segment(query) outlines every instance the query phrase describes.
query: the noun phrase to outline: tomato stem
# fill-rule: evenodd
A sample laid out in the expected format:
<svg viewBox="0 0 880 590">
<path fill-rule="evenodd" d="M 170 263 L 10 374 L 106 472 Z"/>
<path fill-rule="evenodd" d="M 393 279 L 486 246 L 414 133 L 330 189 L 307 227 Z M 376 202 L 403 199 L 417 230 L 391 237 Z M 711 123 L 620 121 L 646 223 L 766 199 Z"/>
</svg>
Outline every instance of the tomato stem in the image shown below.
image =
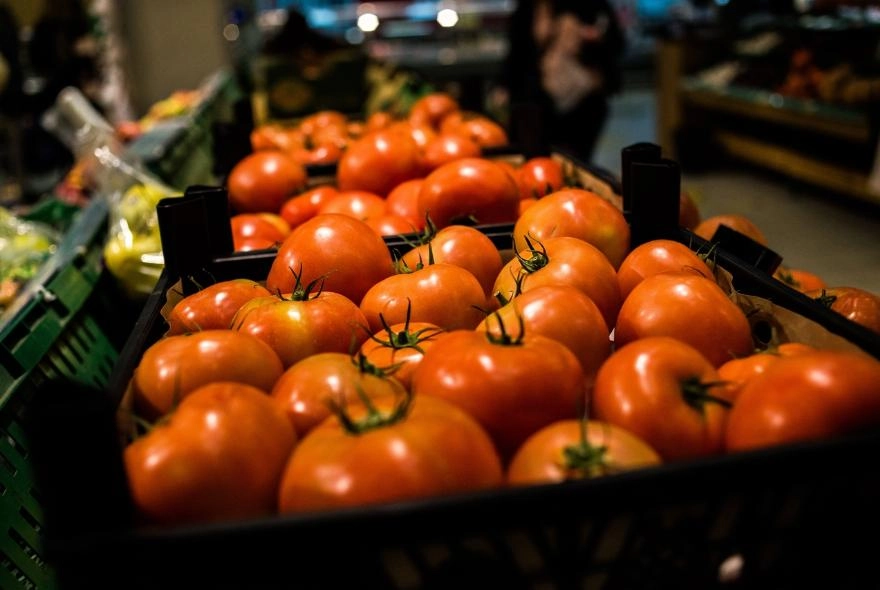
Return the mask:
<svg viewBox="0 0 880 590">
<path fill-rule="evenodd" d="M 528 274 L 535 272 L 546 266 L 549 262 L 549 258 L 547 254 L 545 246 L 540 241 L 535 240 L 541 250 L 536 248 L 527 233 L 524 238 L 530 257 L 526 258 L 518 252 L 514 252 L 516 257 L 522 267 L 523 271 Z"/>
<path fill-rule="evenodd" d="M 399 403 L 388 413 L 381 412 L 359 385 L 355 384 L 357 394 L 367 411 L 366 417 L 356 421 L 341 404 L 332 399 L 327 402 L 330 409 L 336 416 L 344 430 L 351 435 L 358 436 L 375 429 L 393 425 L 405 418 L 412 404 L 413 396 L 407 389 L 400 386 L 404 393 L 403 400 Z"/>
<path fill-rule="evenodd" d="M 837 299 L 837 296 L 827 294 L 825 289 L 821 289 L 821 294 L 817 297 L 813 299 L 825 307 L 830 309 L 834 303 Z"/>
<path fill-rule="evenodd" d="M 507 331 L 500 313 L 497 310 L 487 317 L 487 323 L 486 336 L 490 343 L 505 346 L 515 346 L 522 345 L 525 334 L 524 320 L 521 314 L 517 312 L 516 316 L 519 324 L 519 334 L 515 337 L 511 336 Z M 493 316 L 498 323 L 500 334 L 496 336 L 488 329 L 488 318 Z"/>
<path fill-rule="evenodd" d="M 701 382 L 699 377 L 691 377 L 681 381 L 681 391 L 687 405 L 704 414 L 706 403 L 713 403 L 728 409 L 732 407 L 732 403 L 730 401 L 720 397 L 709 394 L 708 390 L 713 387 L 723 386 L 729 383 L 725 381 L 705 382 Z"/>
<path fill-rule="evenodd" d="M 591 477 L 605 474 L 609 472 L 609 466 L 606 460 L 607 450 L 607 446 L 594 446 L 583 440 L 579 444 L 566 446 L 563 450 L 564 465 L 567 470 L 577 473 L 584 477 Z"/>
</svg>

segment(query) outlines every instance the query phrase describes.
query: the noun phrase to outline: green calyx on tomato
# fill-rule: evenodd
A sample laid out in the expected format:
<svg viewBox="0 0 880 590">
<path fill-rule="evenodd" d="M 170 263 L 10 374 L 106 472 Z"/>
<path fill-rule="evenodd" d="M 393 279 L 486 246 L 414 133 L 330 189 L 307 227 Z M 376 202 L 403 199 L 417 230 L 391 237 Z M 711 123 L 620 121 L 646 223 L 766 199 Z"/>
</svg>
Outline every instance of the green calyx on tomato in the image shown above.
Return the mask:
<svg viewBox="0 0 880 590">
<path fill-rule="evenodd" d="M 690 377 L 681 382 L 681 390 L 684 401 L 690 407 L 703 414 L 707 403 L 714 403 L 728 409 L 732 407 L 732 403 L 728 400 L 708 393 L 710 388 L 727 385 L 728 383 L 723 381 L 703 383 L 698 377 Z"/>
<path fill-rule="evenodd" d="M 419 255 L 419 259 L 414 268 L 412 268 L 402 259 L 398 259 L 395 264 L 396 269 L 399 274 L 408 274 L 424 268 L 427 266 L 435 264 L 435 260 L 432 246 L 431 246 L 430 241 L 427 245 L 428 249 L 428 262 L 425 263 L 420 253 Z"/>
<path fill-rule="evenodd" d="M 519 329 L 518 335 L 514 336 L 508 333 L 500 313 L 496 311 L 489 317 L 494 317 L 498 324 L 499 328 L 499 332 L 497 335 L 492 333 L 487 322 L 486 337 L 490 343 L 503 346 L 519 346 L 523 344 L 523 340 L 525 336 L 525 327 L 523 315 L 517 312 L 516 316 L 518 321 Z"/>
<path fill-rule="evenodd" d="M 814 302 L 815 301 L 827 308 L 830 309 L 837 299 L 836 295 L 827 294 L 825 289 L 822 289 L 819 296 L 814 298 Z"/>
<path fill-rule="evenodd" d="M 387 340 L 370 333 L 369 338 L 373 341 L 384 347 L 391 348 L 395 350 L 410 348 L 424 354 L 421 343 L 444 331 L 441 327 L 424 327 L 415 331 L 410 331 L 411 315 L 411 299 L 407 297 L 407 308 L 403 328 L 398 331 L 394 331 L 385 318 L 384 314 L 380 313 L 379 317 L 383 330 L 387 336 Z"/>
<path fill-rule="evenodd" d="M 292 268 L 290 270 L 295 279 L 289 298 L 284 298 L 279 290 L 278 297 L 283 300 L 294 301 L 306 301 L 319 297 L 323 291 L 324 283 L 326 279 L 326 275 L 319 276 L 307 284 L 303 285 L 302 280 L 303 270 L 300 263 L 299 273 Z"/>
<path fill-rule="evenodd" d="M 403 420 L 407 415 L 412 404 L 413 397 L 410 391 L 400 387 L 404 394 L 403 399 L 393 407 L 391 411 L 384 413 L 380 411 L 364 391 L 360 385 L 356 384 L 355 388 L 361 402 L 367 410 L 366 416 L 359 420 L 353 419 L 343 406 L 331 399 L 327 401 L 327 405 L 336 417 L 347 434 L 357 436 L 373 430 L 390 426 Z"/>
<path fill-rule="evenodd" d="M 540 241 L 536 240 L 535 241 L 540 249 L 536 248 L 527 233 L 524 238 L 530 257 L 528 258 L 523 257 L 519 252 L 515 253 L 517 259 L 520 263 L 525 273 L 529 274 L 537 271 L 546 266 L 549 262 L 549 258 L 545 246 Z"/>
</svg>

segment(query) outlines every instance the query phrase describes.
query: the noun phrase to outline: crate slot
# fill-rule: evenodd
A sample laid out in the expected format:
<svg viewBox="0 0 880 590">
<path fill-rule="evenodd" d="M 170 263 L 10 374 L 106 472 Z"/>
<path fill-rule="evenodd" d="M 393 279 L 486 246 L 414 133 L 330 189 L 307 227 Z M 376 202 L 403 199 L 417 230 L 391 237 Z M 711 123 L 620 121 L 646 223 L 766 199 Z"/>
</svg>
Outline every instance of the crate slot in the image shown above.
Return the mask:
<svg viewBox="0 0 880 590">
<path fill-rule="evenodd" d="M 8 581 L 4 582 L 0 577 L 0 587 L 6 588 L 15 586 L 27 590 L 35 590 L 38 586 L 19 568 L 15 564 L 5 551 L 0 550 L 0 564 L 10 577 L 8 577 Z"/>
<path fill-rule="evenodd" d="M 21 549 L 29 559 L 39 567 L 45 567 L 45 562 L 39 555 L 37 551 L 19 532 L 12 528 L 9 532 L 10 537 Z"/>
</svg>

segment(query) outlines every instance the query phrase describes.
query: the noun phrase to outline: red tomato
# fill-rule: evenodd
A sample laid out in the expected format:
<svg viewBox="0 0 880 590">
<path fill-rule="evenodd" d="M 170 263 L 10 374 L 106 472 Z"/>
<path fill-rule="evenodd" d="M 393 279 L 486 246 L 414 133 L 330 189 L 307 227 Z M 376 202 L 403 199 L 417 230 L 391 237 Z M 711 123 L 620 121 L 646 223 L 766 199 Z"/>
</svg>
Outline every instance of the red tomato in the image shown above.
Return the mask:
<svg viewBox="0 0 880 590">
<path fill-rule="evenodd" d="M 365 293 L 360 305 L 372 332 L 377 332 L 383 328 L 380 315 L 390 324 L 405 322 L 408 317 L 414 321 L 432 323 L 446 330 L 464 328 L 472 330 L 485 316 L 482 310 L 486 303 L 486 298 L 481 286 L 473 274 L 461 267 L 445 263 L 434 263 L 412 271 L 390 276 L 378 282 Z"/>
<path fill-rule="evenodd" d="M 827 283 L 821 277 L 814 273 L 806 270 L 780 266 L 774 273 L 774 278 L 778 279 L 792 288 L 805 293 L 811 291 L 818 290 L 827 287 Z"/>
<path fill-rule="evenodd" d="M 526 333 L 547 336 L 562 343 L 574 353 L 581 363 L 588 387 L 591 387 L 598 369 L 611 353 L 610 331 L 598 307 L 588 296 L 574 286 L 561 284 L 552 286 L 548 284 L 528 290 L 497 310 L 497 316 L 488 316 L 476 327 L 477 331 L 487 331 L 497 337 L 501 335 L 498 317 L 506 327 L 515 326 L 518 318 L 522 318 Z"/>
<path fill-rule="evenodd" d="M 233 321 L 233 329 L 260 339 L 271 347 L 286 368 L 308 356 L 322 352 L 341 352 L 348 353 L 359 348 L 367 336 L 364 332 L 367 322 L 357 305 L 343 295 L 329 291 L 311 292 L 309 285 L 302 289 L 298 283 L 289 297 L 275 296 L 256 298 L 242 306 Z"/>
<path fill-rule="evenodd" d="M 409 122 L 416 125 L 429 125 L 435 129 L 439 129 L 441 121 L 449 114 L 458 111 L 460 107 L 456 99 L 447 93 L 439 92 L 432 92 L 416 100 L 410 109 L 408 117 Z"/>
<path fill-rule="evenodd" d="M 297 131 L 277 125 L 270 124 L 257 127 L 250 133 L 250 140 L 251 146 L 254 151 L 267 150 L 289 150 L 301 144 L 301 134 Z"/>
<path fill-rule="evenodd" d="M 549 157 L 534 157 L 527 160 L 518 170 L 519 181 L 522 199 L 539 198 L 563 188 L 565 180 L 563 169 L 560 162 Z"/>
<path fill-rule="evenodd" d="M 762 245 L 766 246 L 768 242 L 762 231 L 758 228 L 756 224 L 745 216 L 737 214 L 724 214 L 710 217 L 701 221 L 693 231 L 697 235 L 707 240 L 711 240 L 715 233 L 719 225 L 724 225 L 748 237 Z"/>
<path fill-rule="evenodd" d="M 686 342 L 698 350 L 716 367 L 729 360 L 751 354 L 754 348 L 749 322 L 744 313 L 722 290 L 715 282 L 694 271 L 662 272 L 646 278 L 635 286 L 620 308 L 615 331 L 615 342 L 620 346 L 648 336 L 668 336 Z"/>
<path fill-rule="evenodd" d="M 501 223 L 514 221 L 518 213 L 519 194 L 516 182 L 504 169 L 490 160 L 479 158 L 463 158 L 443 165 L 433 171 L 425 178 L 419 194 L 419 212 L 421 217 L 428 215 L 439 228 L 469 220 L 479 224 Z"/>
<path fill-rule="evenodd" d="M 381 236 L 395 236 L 414 233 L 418 231 L 408 218 L 393 214 L 382 214 L 378 216 L 366 219 L 365 222 L 375 231 Z"/>
<path fill-rule="evenodd" d="M 273 241 L 263 238 L 256 237 L 254 238 L 234 238 L 234 252 L 244 252 L 262 250 L 277 249 L 278 243 L 277 241 Z"/>
<path fill-rule="evenodd" d="M 273 292 L 292 293 L 296 278 L 293 272 L 300 273 L 302 284 L 308 284 L 320 277 L 325 277 L 324 289 L 342 294 L 358 304 L 368 289 L 395 271 L 391 255 L 383 239 L 366 223 L 348 216 L 337 214 L 325 214 L 316 216 L 297 227 L 283 243 L 271 267 L 266 283 L 268 289 Z"/>
<path fill-rule="evenodd" d="M 234 243 L 251 238 L 262 238 L 270 243 L 281 242 L 290 232 L 290 228 L 287 222 L 278 215 L 269 213 L 244 213 L 231 216 L 230 220 Z"/>
<path fill-rule="evenodd" d="M 400 216 L 408 220 L 417 232 L 425 227 L 425 218 L 420 215 L 418 207 L 418 196 L 423 182 L 422 178 L 405 181 L 391 190 L 386 198 L 386 212 L 392 214 Z"/>
<path fill-rule="evenodd" d="M 520 252 L 525 246 L 524 239 L 527 235 L 533 239 L 544 241 L 551 237 L 570 236 L 589 242 L 603 252 L 616 270 L 630 249 L 630 233 L 629 226 L 621 211 L 598 195 L 582 189 L 566 188 L 550 194 L 538 200 L 536 204 L 528 208 L 516 222 L 514 229 L 515 248 Z"/>
<path fill-rule="evenodd" d="M 410 136 L 416 143 L 421 151 L 423 152 L 425 148 L 437 135 L 436 131 L 431 127 L 425 124 L 417 125 L 413 124 L 406 120 L 393 123 L 388 127 L 388 130 Z"/>
<path fill-rule="evenodd" d="M 715 394 L 722 387 L 718 374 L 711 362 L 696 349 L 681 341 L 666 337 L 646 337 L 618 348 L 600 368 L 593 390 L 592 401 L 593 416 L 626 429 L 642 439 L 659 453 L 664 460 L 676 460 L 718 454 L 723 450 L 724 430 L 729 405 L 728 401 Z"/>
<path fill-rule="evenodd" d="M 229 329 L 234 315 L 242 305 L 253 298 L 272 295 L 267 289 L 255 281 L 248 279 L 234 279 L 213 284 L 180 300 L 172 307 L 167 319 L 169 327 L 166 336 L 213 329 Z"/>
<path fill-rule="evenodd" d="M 296 436 L 282 409 L 262 390 L 239 383 L 215 382 L 193 391 L 165 421 L 155 425 L 151 431 L 127 446 L 124 452 L 124 463 L 133 502 L 139 513 L 150 522 L 176 525 L 268 516 L 277 513 L 277 491 L 285 465 L 296 443 Z"/>
<path fill-rule="evenodd" d="M 424 159 L 427 171 L 431 171 L 447 163 L 458 159 L 482 156 L 482 150 L 478 144 L 468 137 L 457 134 L 440 134 L 435 137 L 424 146 Z"/>
<path fill-rule="evenodd" d="M 503 480 L 501 463 L 488 435 L 471 416 L 443 400 L 417 396 L 408 411 L 395 409 L 387 399 L 377 399 L 373 408 L 353 405 L 346 409 L 350 424 L 345 425 L 335 416 L 327 419 L 304 437 L 291 456 L 280 485 L 279 502 L 281 512 L 310 511 L 417 499 L 500 487 Z"/>
<path fill-rule="evenodd" d="M 807 296 L 815 299 L 822 304 L 850 320 L 880 334 L 880 297 L 861 288 L 841 286 L 837 287 L 820 289 L 807 292 Z"/>
<path fill-rule="evenodd" d="M 641 439 L 625 429 L 609 423 L 571 419 L 557 422 L 541 429 L 526 440 L 513 457 L 507 470 L 507 483 L 515 485 L 542 484 L 592 478 L 660 464 L 661 459 L 657 452 Z"/>
<path fill-rule="evenodd" d="M 633 249 L 625 258 L 618 269 L 617 275 L 621 296 L 625 299 L 634 287 L 646 277 L 666 271 L 692 270 L 714 281 L 714 274 L 701 257 L 683 244 L 672 240 L 658 239 L 649 241 Z"/>
<path fill-rule="evenodd" d="M 748 356 L 729 360 L 718 368 L 718 374 L 725 385 L 723 390 L 718 391 L 719 395 L 734 403 L 745 384 L 765 372 L 770 365 L 780 358 L 811 352 L 816 349 L 808 345 L 799 343 L 784 343 L 775 348 L 752 354 Z"/>
<path fill-rule="evenodd" d="M 348 121 L 348 117 L 344 113 L 330 109 L 324 109 L 306 116 L 299 121 L 298 126 L 305 134 L 312 135 L 322 129 L 330 128 L 345 129 Z"/>
<path fill-rule="evenodd" d="M 415 397 L 434 396 L 452 402 L 476 418 L 489 433 L 503 458 L 509 459 L 525 440 L 539 429 L 556 421 L 576 416 L 578 405 L 583 403 L 585 393 L 583 372 L 580 363 L 573 353 L 561 343 L 542 335 L 525 333 L 505 324 L 508 337 L 496 338 L 489 333 L 470 330 L 458 330 L 443 334 L 424 356 L 413 376 L 412 390 Z"/>
<path fill-rule="evenodd" d="M 343 143 L 333 142 L 326 142 L 308 147 L 295 148 L 289 151 L 290 156 L 299 163 L 303 165 L 307 165 L 330 164 L 338 162 L 342 155 L 344 148 Z"/>
<path fill-rule="evenodd" d="M 248 384 L 268 392 L 281 374 L 283 368 L 278 357 L 271 348 L 251 335 L 238 333 L 231 330 L 205 330 L 191 334 L 168 336 L 157 341 L 145 350 L 133 374 L 132 385 L 134 406 L 139 415 L 147 419 L 155 419 L 168 413 L 194 390 L 206 384 L 218 381 L 227 381 Z"/>
<path fill-rule="evenodd" d="M 338 191 L 333 185 L 323 185 L 306 191 L 287 200 L 282 206 L 280 212 L 280 216 L 293 228 L 299 225 L 315 216 L 322 205 L 338 195 Z"/>
<path fill-rule="evenodd" d="M 482 148 L 499 147 L 505 146 L 509 144 L 509 140 L 506 132 L 499 124 L 484 116 L 478 115 L 479 116 L 466 117 L 455 127 L 453 132 L 464 136 L 470 139 Z"/>
<path fill-rule="evenodd" d="M 382 330 L 375 332 L 361 347 L 360 352 L 371 364 L 381 368 L 396 367 L 392 375 L 409 390 L 411 386 L 412 375 L 426 352 L 445 331 L 437 325 L 426 322 L 411 322 L 408 317 L 404 322 L 389 325 L 385 323 Z M 383 316 L 380 321 L 384 320 Z"/>
<path fill-rule="evenodd" d="M 761 376 L 751 380 L 744 386 L 730 415 L 726 436 L 728 451 L 738 451 L 792 442 L 825 438 L 880 424 L 880 361 L 858 353 L 827 351 L 817 351 L 776 360 Z"/>
<path fill-rule="evenodd" d="M 520 292 L 525 293 L 539 286 L 564 284 L 574 286 L 592 299 L 601 312 L 607 326 L 614 326 L 621 303 L 621 299 L 615 271 L 603 253 L 590 243 L 571 237 L 552 237 L 541 243 L 529 241 L 532 247 L 520 251 L 518 255 L 507 263 L 498 275 L 492 291 L 504 300 L 509 300 Z"/>
<path fill-rule="evenodd" d="M 318 213 L 322 214 L 335 213 L 347 215 L 363 221 L 384 214 L 386 205 L 383 198 L 369 191 L 355 190 L 341 191 L 334 197 L 330 199 L 319 208 Z"/>
<path fill-rule="evenodd" d="M 337 170 L 337 185 L 340 190 L 366 190 L 384 197 L 396 186 L 403 181 L 423 176 L 424 170 L 420 147 L 410 135 L 400 133 L 391 129 L 383 129 L 371 133 L 356 140 L 349 145 L 339 162 Z"/>
<path fill-rule="evenodd" d="M 368 132 L 386 128 L 394 122 L 394 117 L 388 111 L 376 111 L 368 116 L 365 125 L 365 131 Z"/>
<path fill-rule="evenodd" d="M 252 212 L 265 212 L 278 213 L 285 201 L 304 187 L 307 180 L 307 174 L 305 168 L 285 153 L 277 150 L 262 150 L 249 155 L 237 163 L 230 172 L 228 179 L 228 192 L 230 203 L 234 211 L 241 213 Z"/>
<path fill-rule="evenodd" d="M 329 403 L 337 403 L 344 405 L 357 402 L 364 395 L 371 399 L 386 396 L 397 398 L 404 390 L 404 386 L 393 377 L 386 377 L 381 369 L 348 354 L 339 352 L 325 352 L 306 357 L 290 366 L 276 382 L 270 393 L 285 410 L 298 436 L 302 437 L 332 414 Z"/>
<path fill-rule="evenodd" d="M 701 223 L 701 215 L 697 206 L 690 194 L 685 191 L 681 191 L 679 203 L 679 225 L 693 231 Z"/>
</svg>

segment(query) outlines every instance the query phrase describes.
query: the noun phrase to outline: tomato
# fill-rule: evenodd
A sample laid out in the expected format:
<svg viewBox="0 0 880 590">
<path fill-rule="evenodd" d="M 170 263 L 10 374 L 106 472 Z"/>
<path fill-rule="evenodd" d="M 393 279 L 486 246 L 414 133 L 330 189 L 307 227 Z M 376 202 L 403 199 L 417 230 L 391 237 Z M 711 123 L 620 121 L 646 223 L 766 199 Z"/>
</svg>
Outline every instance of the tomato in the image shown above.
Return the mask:
<svg viewBox="0 0 880 590">
<path fill-rule="evenodd" d="M 489 333 L 472 330 L 458 330 L 443 334 L 425 355 L 413 376 L 412 391 L 415 396 L 435 396 L 455 404 L 476 418 L 489 433 L 504 460 L 509 459 L 527 438 L 541 428 L 559 420 L 577 416 L 579 403 L 582 407 L 585 394 L 585 378 L 579 361 L 565 345 L 541 334 L 532 334 L 505 324 L 504 336 L 498 338 Z"/>
<path fill-rule="evenodd" d="M 326 142 L 317 144 L 308 144 L 302 147 L 293 149 L 288 152 L 293 159 L 304 166 L 308 165 L 329 164 L 336 163 L 341 157 L 344 150 L 344 143 L 338 142 Z"/>
<path fill-rule="evenodd" d="M 279 215 L 293 228 L 314 217 L 318 212 L 322 205 L 326 203 L 339 194 L 338 191 L 333 185 L 323 185 L 305 191 L 287 200 L 282 206 Z"/>
<path fill-rule="evenodd" d="M 574 286 L 561 284 L 548 284 L 528 290 L 497 310 L 497 316 L 487 316 L 476 329 L 480 331 L 488 331 L 495 336 L 500 336 L 499 317 L 506 327 L 515 326 L 518 318 L 522 318 L 526 333 L 547 336 L 562 343 L 573 352 L 580 362 L 586 379 L 587 386 L 591 387 L 598 369 L 611 353 L 610 331 L 598 307 L 587 295 Z"/>
<path fill-rule="evenodd" d="M 487 297 L 492 296 L 495 279 L 503 267 L 503 262 L 500 252 L 488 236 L 472 226 L 451 225 L 438 230 L 431 225 L 431 229 L 422 239 L 422 244 L 414 247 L 401 257 L 401 262 L 409 268 L 414 269 L 420 264 L 427 264 L 432 255 L 434 262 L 440 262 L 459 266 L 471 272 L 477 279 Z"/>
<path fill-rule="evenodd" d="M 267 150 L 289 150 L 301 144 L 301 134 L 297 131 L 292 130 L 278 125 L 269 124 L 260 126 L 253 130 L 250 135 L 250 140 L 251 146 L 254 151 Z"/>
<path fill-rule="evenodd" d="M 630 249 L 630 229 L 621 211 L 598 195 L 582 189 L 572 188 L 565 188 L 541 198 L 535 205 L 528 208 L 516 222 L 514 229 L 515 248 L 520 252 L 525 246 L 525 236 L 541 241 L 554 237 L 566 236 L 578 238 L 590 243 L 602 251 L 616 270 Z"/>
<path fill-rule="evenodd" d="M 289 224 L 280 216 L 270 213 L 244 213 L 231 216 L 230 221 L 232 230 L 234 247 L 237 251 L 243 241 L 253 238 L 261 238 L 270 244 L 279 243 L 290 233 Z"/>
<path fill-rule="evenodd" d="M 447 163 L 458 159 L 476 157 L 481 157 L 482 149 L 475 141 L 465 136 L 457 134 L 440 134 L 431 139 L 424 147 L 424 160 L 427 171 L 431 171 Z"/>
<path fill-rule="evenodd" d="M 571 419 L 557 422 L 543 428 L 528 438 L 518 450 L 510 462 L 506 475 L 507 483 L 515 485 L 543 484 L 591 478 L 660 464 L 662 460 L 655 450 L 641 439 L 625 429 L 609 423 Z"/>
<path fill-rule="evenodd" d="M 241 213 L 252 212 L 265 212 L 278 213 L 286 200 L 304 188 L 307 180 L 307 174 L 304 166 L 294 160 L 284 152 L 276 150 L 262 150 L 248 155 L 234 166 L 228 175 L 228 194 L 230 203 L 234 211 Z"/>
<path fill-rule="evenodd" d="M 470 416 L 453 405 L 431 397 L 415 397 L 408 411 L 394 408 L 390 400 L 379 398 L 371 409 L 358 404 L 347 407 L 347 425 L 334 416 L 327 419 L 305 436 L 292 454 L 284 473 L 279 492 L 279 510 L 285 513 L 385 503 L 495 488 L 501 486 L 503 478 L 500 460 L 485 430 Z"/>
<path fill-rule="evenodd" d="M 522 199 L 533 198 L 539 198 L 563 188 L 565 180 L 561 163 L 549 157 L 532 157 L 522 164 L 518 170 L 519 181 Z"/>
<path fill-rule="evenodd" d="M 420 146 L 411 136 L 391 129 L 383 129 L 371 133 L 356 140 L 349 145 L 339 162 L 337 169 L 337 185 L 340 190 L 366 190 L 384 197 L 396 186 L 406 180 L 423 176 L 424 170 Z"/>
<path fill-rule="evenodd" d="M 417 228 L 411 223 L 409 219 L 398 215 L 388 213 L 365 219 L 365 221 L 379 236 L 396 236 L 406 234 L 411 234 L 417 232 Z"/>
<path fill-rule="evenodd" d="M 679 203 L 679 225 L 693 231 L 701 223 L 701 215 L 695 201 L 687 191 L 681 191 Z"/>
<path fill-rule="evenodd" d="M 321 206 L 318 211 L 319 214 L 335 213 L 347 215 L 363 221 L 372 217 L 377 217 L 384 214 L 386 205 L 383 198 L 369 191 L 357 190 L 345 190 L 340 192 Z"/>
<path fill-rule="evenodd" d="M 394 120 L 394 118 L 392 114 L 386 111 L 376 111 L 368 116 L 365 122 L 365 131 L 368 132 L 386 128 L 392 124 Z"/>
<path fill-rule="evenodd" d="M 425 148 L 437 135 L 436 131 L 428 125 L 423 124 L 419 125 L 413 124 L 405 120 L 392 123 L 387 129 L 390 131 L 410 136 L 416 143 L 422 153 Z"/>
<path fill-rule="evenodd" d="M 311 114 L 304 117 L 299 121 L 298 126 L 305 134 L 312 135 L 322 129 L 330 128 L 345 129 L 348 121 L 348 117 L 344 113 L 330 109 L 324 109 Z"/>
<path fill-rule="evenodd" d="M 323 214 L 310 219 L 294 229 L 280 247 L 267 278 L 266 285 L 271 292 L 292 293 L 296 279 L 293 273 L 302 273 L 301 282 L 306 285 L 319 277 L 325 277 L 324 289 L 342 294 L 358 304 L 369 288 L 384 278 L 390 276 L 394 270 L 391 254 L 382 238 L 366 223 L 348 216 L 337 214 Z"/>
<path fill-rule="evenodd" d="M 404 322 L 408 317 L 415 321 L 432 323 L 446 330 L 463 328 L 472 329 L 485 317 L 482 310 L 486 304 L 486 297 L 479 282 L 472 273 L 461 267 L 445 263 L 434 263 L 412 271 L 393 275 L 378 282 L 366 292 L 361 301 L 360 307 L 373 333 L 382 329 L 381 315 L 388 324 Z"/>
<path fill-rule="evenodd" d="M 574 286 L 591 298 L 601 312 L 607 326 L 614 326 L 621 303 L 621 299 L 615 271 L 604 254 L 591 244 L 573 237 L 552 237 L 542 242 L 526 242 L 532 246 L 521 251 L 505 265 L 497 277 L 492 291 L 504 300 L 509 300 L 519 292 L 525 293 L 538 286 L 563 284 Z"/>
<path fill-rule="evenodd" d="M 592 416 L 596 419 L 609 422 L 628 430 L 642 439 L 668 461 L 718 454 L 723 451 L 724 429 L 730 403 L 715 393 L 723 387 L 715 367 L 700 351 L 682 341 L 667 337 L 646 337 L 617 348 L 599 370 L 592 394 Z"/>
<path fill-rule="evenodd" d="M 258 237 L 252 238 L 238 238 L 234 239 L 234 252 L 244 252 L 262 250 L 277 250 L 278 242 Z"/>
<path fill-rule="evenodd" d="M 750 238 L 761 245 L 767 246 L 768 242 L 763 233 L 754 222 L 745 216 L 736 214 L 724 214 L 710 217 L 701 221 L 693 231 L 697 235 L 707 240 L 711 240 L 716 232 L 719 225 L 724 225 Z"/>
<path fill-rule="evenodd" d="M 405 181 L 391 190 L 385 199 L 386 203 L 386 212 L 392 214 L 400 216 L 408 220 L 417 232 L 425 227 L 425 218 L 420 215 L 418 207 L 418 196 L 423 182 L 422 178 Z"/>
<path fill-rule="evenodd" d="M 429 215 L 438 228 L 470 220 L 479 224 L 511 222 L 515 220 L 518 213 L 519 192 L 515 181 L 505 170 L 492 161 L 481 158 L 463 158 L 440 166 L 425 177 L 418 199 L 420 217 Z"/>
<path fill-rule="evenodd" d="M 694 271 L 670 271 L 647 277 L 634 287 L 621 306 L 615 330 L 615 342 L 620 346 L 648 336 L 669 336 L 687 343 L 697 349 L 716 367 L 731 359 L 751 354 L 754 348 L 749 322 L 744 313 L 723 291 L 715 282 Z"/>
<path fill-rule="evenodd" d="M 520 200 L 519 211 L 519 217 L 523 216 L 526 210 L 536 203 L 537 203 L 538 199 L 536 198 L 525 198 Z"/>
<path fill-rule="evenodd" d="M 173 306 L 167 317 L 169 328 L 166 336 L 213 329 L 228 329 L 237 310 L 246 302 L 256 297 L 267 296 L 271 294 L 267 289 L 255 281 L 248 279 L 234 279 L 219 282 L 204 288 L 197 292 L 183 298 Z"/>
<path fill-rule="evenodd" d="M 798 441 L 821 439 L 880 424 L 880 361 L 859 353 L 828 351 L 817 351 L 776 360 L 761 376 L 750 381 L 744 386 L 730 415 L 725 441 L 729 451 L 738 451 Z"/>
<path fill-rule="evenodd" d="M 364 332 L 367 321 L 360 309 L 348 298 L 340 294 L 328 291 L 312 291 L 316 286 L 308 284 L 303 288 L 298 281 L 289 297 L 273 296 L 253 299 L 240 308 L 233 321 L 233 329 L 251 335 L 265 342 L 277 354 L 285 368 L 313 354 L 324 352 L 338 352 L 349 353 L 359 348 L 367 336 Z"/>
<path fill-rule="evenodd" d="M 724 389 L 718 394 L 734 403 L 745 384 L 765 372 L 770 365 L 780 358 L 811 352 L 816 349 L 808 345 L 799 343 L 784 343 L 775 348 L 755 353 L 748 356 L 730 360 L 718 367 L 718 375 L 725 384 Z"/>
<path fill-rule="evenodd" d="M 167 336 L 150 345 L 144 352 L 132 377 L 132 386 L 134 406 L 139 415 L 147 419 L 157 418 L 168 413 L 194 390 L 210 382 L 227 381 L 243 383 L 268 391 L 284 371 L 279 357 L 269 346 L 250 335 L 228 330 L 204 330 L 190 334 Z"/>
<path fill-rule="evenodd" d="M 774 272 L 774 277 L 794 289 L 805 293 L 810 291 L 817 290 L 827 287 L 827 283 L 821 277 L 814 273 L 803 269 L 798 269 L 781 266 Z"/>
<path fill-rule="evenodd" d="M 369 363 L 363 358 L 339 352 L 325 352 L 306 357 L 291 365 L 276 382 L 270 393 L 285 410 L 297 434 L 300 438 L 332 414 L 329 403 L 346 405 L 359 401 L 361 394 L 373 399 L 383 396 L 396 397 L 404 391 L 404 387 L 395 377 L 385 377 L 382 368 Z"/>
<path fill-rule="evenodd" d="M 463 118 L 461 122 L 454 127 L 454 133 L 462 135 L 470 139 L 482 148 L 501 147 L 510 144 L 506 131 L 497 123 L 485 116 L 478 115 Z"/>
<path fill-rule="evenodd" d="M 164 422 L 155 425 L 149 432 L 126 447 L 124 451 L 124 465 L 134 506 L 149 522 L 170 525 L 223 521 L 273 515 L 277 510 L 277 491 L 285 465 L 296 443 L 296 436 L 282 409 L 262 390 L 241 383 L 218 382 L 208 384 L 193 391 Z"/>
<path fill-rule="evenodd" d="M 618 283 L 620 287 L 621 296 L 625 299 L 634 287 L 646 277 L 665 271 L 692 270 L 710 279 L 714 279 L 714 274 L 701 257 L 686 246 L 673 240 L 659 239 L 646 242 L 633 249 L 622 262 L 617 272 Z"/>
<path fill-rule="evenodd" d="M 381 368 L 394 367 L 393 376 L 409 390 L 411 386 L 412 375 L 423 357 L 426 350 L 433 346 L 439 336 L 445 332 L 440 326 L 426 322 L 412 322 L 408 316 L 405 321 L 389 325 L 380 317 L 383 328 L 370 336 L 361 347 L 360 352 L 371 364 Z"/>
<path fill-rule="evenodd" d="M 852 321 L 880 334 L 880 297 L 866 290 L 854 287 L 838 286 L 840 287 L 826 288 L 809 291 L 805 294 L 823 305 Z"/>
<path fill-rule="evenodd" d="M 435 129 L 439 129 L 440 124 L 445 117 L 453 112 L 457 112 L 460 108 L 459 104 L 455 98 L 448 93 L 438 92 L 432 92 L 421 97 L 414 102 L 410 109 L 408 117 L 409 122 L 415 125 L 429 125 Z"/>
</svg>

